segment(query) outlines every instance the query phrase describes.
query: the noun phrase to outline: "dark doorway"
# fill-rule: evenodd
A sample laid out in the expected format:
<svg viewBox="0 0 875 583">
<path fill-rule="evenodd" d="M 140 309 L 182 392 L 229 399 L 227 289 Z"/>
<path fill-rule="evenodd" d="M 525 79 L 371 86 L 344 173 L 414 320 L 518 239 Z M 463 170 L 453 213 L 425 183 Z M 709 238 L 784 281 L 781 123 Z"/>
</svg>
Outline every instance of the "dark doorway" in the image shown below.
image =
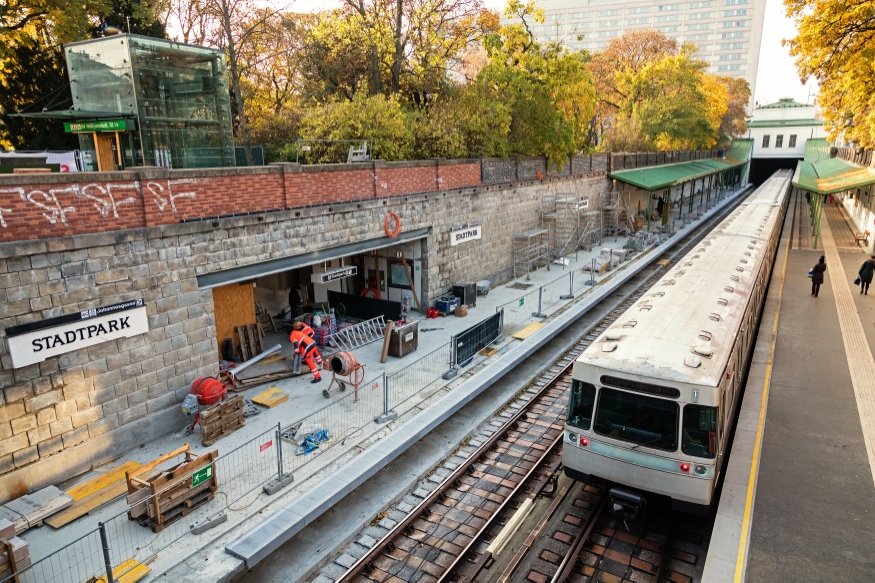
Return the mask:
<svg viewBox="0 0 875 583">
<path fill-rule="evenodd" d="M 755 186 L 760 185 L 779 169 L 786 169 L 795 170 L 796 166 L 800 159 L 796 158 L 752 158 L 749 178 L 749 182 Z"/>
</svg>

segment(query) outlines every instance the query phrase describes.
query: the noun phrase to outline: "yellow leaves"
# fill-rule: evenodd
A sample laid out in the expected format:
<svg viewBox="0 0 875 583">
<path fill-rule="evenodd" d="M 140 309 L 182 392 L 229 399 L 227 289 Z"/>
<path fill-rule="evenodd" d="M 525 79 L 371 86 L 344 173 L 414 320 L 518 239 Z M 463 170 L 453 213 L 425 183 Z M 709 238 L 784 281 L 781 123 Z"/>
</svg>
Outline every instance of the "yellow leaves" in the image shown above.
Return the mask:
<svg viewBox="0 0 875 583">
<path fill-rule="evenodd" d="M 864 147 L 875 147 L 875 104 L 872 97 L 875 87 L 875 0 L 785 0 L 787 14 L 798 23 L 798 35 L 789 41 L 790 51 L 796 58 L 796 65 L 803 83 L 813 76 L 818 81 L 820 88 L 818 99 L 830 138 L 843 137 Z"/>
</svg>

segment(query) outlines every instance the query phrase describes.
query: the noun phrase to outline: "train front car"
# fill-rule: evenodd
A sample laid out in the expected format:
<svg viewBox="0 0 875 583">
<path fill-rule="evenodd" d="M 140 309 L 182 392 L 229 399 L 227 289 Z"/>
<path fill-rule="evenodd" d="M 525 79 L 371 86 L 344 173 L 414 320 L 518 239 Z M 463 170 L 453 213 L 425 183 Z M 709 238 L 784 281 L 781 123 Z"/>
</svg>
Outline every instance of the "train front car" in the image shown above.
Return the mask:
<svg viewBox="0 0 875 583">
<path fill-rule="evenodd" d="M 574 363 L 563 448 L 564 472 L 571 478 L 591 484 L 596 479 L 612 484 L 611 498 L 615 508 L 634 513 L 648 492 L 671 497 L 673 509 L 700 514 L 708 511 L 728 446 L 727 439 L 735 419 L 741 382 L 750 355 L 788 201 L 790 172 L 780 171 L 764 183 L 591 344 Z"/>
</svg>

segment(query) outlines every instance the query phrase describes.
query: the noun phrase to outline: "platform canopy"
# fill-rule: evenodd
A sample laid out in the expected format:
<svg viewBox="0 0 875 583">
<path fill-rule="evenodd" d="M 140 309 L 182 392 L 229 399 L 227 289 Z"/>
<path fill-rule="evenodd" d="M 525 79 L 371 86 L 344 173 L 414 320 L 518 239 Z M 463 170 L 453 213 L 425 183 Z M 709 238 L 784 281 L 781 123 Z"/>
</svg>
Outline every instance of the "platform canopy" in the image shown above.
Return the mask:
<svg viewBox="0 0 875 583">
<path fill-rule="evenodd" d="M 813 193 L 824 195 L 833 194 L 867 186 L 875 183 L 875 168 L 862 166 L 839 158 L 832 158 L 813 162 L 799 161 L 792 182 L 797 188 Z"/>
<path fill-rule="evenodd" d="M 609 174 L 611 178 L 652 192 L 668 188 L 672 186 L 742 166 L 748 162 L 750 151 L 750 140 L 739 140 L 730 150 L 725 158 L 706 159 L 617 171 Z"/>
</svg>

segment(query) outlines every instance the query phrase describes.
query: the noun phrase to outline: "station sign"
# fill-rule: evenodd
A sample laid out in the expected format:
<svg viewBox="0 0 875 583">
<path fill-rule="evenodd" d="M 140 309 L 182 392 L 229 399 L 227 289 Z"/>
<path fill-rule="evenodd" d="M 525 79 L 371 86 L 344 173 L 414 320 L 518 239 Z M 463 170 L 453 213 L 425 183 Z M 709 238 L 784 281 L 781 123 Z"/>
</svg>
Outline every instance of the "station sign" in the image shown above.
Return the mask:
<svg viewBox="0 0 875 583">
<path fill-rule="evenodd" d="M 450 245 L 453 246 L 469 241 L 482 239 L 481 224 L 472 224 L 470 225 L 464 225 L 460 227 L 453 227 L 450 232 Z"/>
<path fill-rule="evenodd" d="M 41 362 L 52 357 L 119 338 L 131 337 L 148 332 L 149 328 L 146 308 L 143 300 L 139 298 L 134 300 L 6 328 L 7 342 L 13 368 L 20 368 Z"/>
<path fill-rule="evenodd" d="M 121 119 L 119 120 L 106 120 L 75 122 L 64 122 L 64 129 L 66 133 L 84 133 L 110 131 L 126 131 L 128 129 L 128 120 Z"/>
<path fill-rule="evenodd" d="M 357 274 L 357 266 L 349 266 L 330 271 L 311 274 L 311 282 L 318 284 L 326 284 L 338 280 L 353 276 Z"/>
</svg>

